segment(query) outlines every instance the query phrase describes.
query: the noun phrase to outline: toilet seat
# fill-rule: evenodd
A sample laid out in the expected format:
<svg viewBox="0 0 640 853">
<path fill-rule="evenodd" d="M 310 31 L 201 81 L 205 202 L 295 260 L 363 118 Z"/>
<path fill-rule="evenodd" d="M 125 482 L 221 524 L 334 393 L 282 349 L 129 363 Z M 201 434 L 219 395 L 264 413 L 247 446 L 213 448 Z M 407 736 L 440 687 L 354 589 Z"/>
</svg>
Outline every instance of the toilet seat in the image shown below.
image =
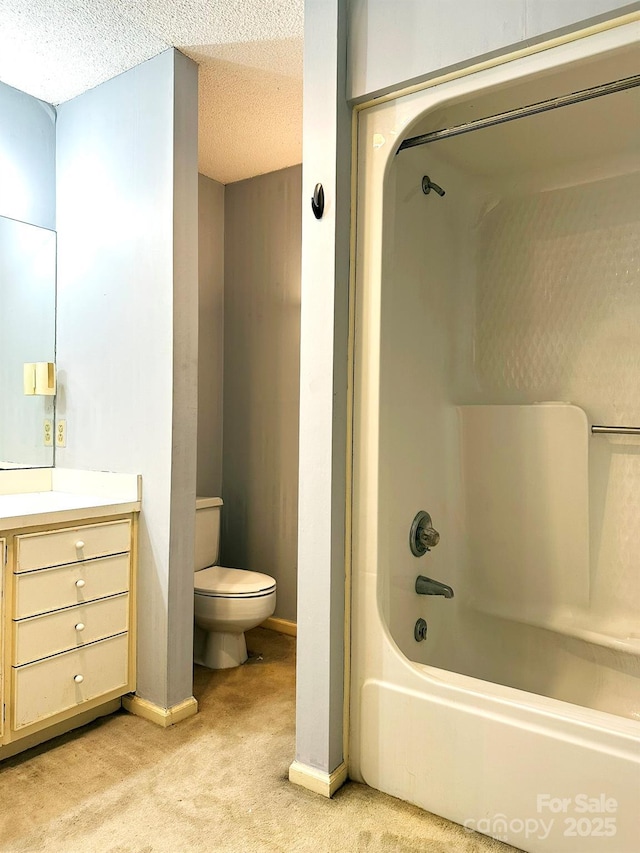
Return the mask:
<svg viewBox="0 0 640 853">
<path fill-rule="evenodd" d="M 276 581 L 271 577 L 261 573 L 234 568 L 229 568 L 221 566 L 211 566 L 194 573 L 194 593 L 207 597 L 220 598 L 239 598 L 243 599 L 264 597 L 273 594 L 276 589 Z"/>
</svg>

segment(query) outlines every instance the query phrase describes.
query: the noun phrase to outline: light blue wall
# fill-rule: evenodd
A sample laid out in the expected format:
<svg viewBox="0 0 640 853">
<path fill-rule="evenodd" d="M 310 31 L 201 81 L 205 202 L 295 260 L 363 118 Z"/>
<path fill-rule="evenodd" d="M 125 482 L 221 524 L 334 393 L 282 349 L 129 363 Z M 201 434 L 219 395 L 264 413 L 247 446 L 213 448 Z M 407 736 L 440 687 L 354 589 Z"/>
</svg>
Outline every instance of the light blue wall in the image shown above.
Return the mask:
<svg viewBox="0 0 640 853">
<path fill-rule="evenodd" d="M 53 107 L 18 90 L 0 83 L 0 215 L 50 229 L 55 229 L 55 197 L 56 115 Z"/>
<path fill-rule="evenodd" d="M 58 107 L 58 265 L 57 360 L 59 372 L 58 414 L 67 420 L 67 446 L 56 453 L 56 466 L 143 474 L 143 497 L 140 530 L 138 588 L 138 694 L 157 705 L 167 708 L 190 697 L 192 687 L 193 573 L 196 461 L 198 299 L 197 66 L 177 51 L 170 50 Z"/>
<path fill-rule="evenodd" d="M 640 3 L 625 4 L 619 0 L 454 0 L 351 0 L 349 6 L 348 97 L 358 100 L 428 78 L 443 69 L 469 64 L 469 60 L 504 52 L 509 48 L 546 39 L 548 35 L 575 29 L 587 23 L 615 17 L 640 8 Z"/>
</svg>

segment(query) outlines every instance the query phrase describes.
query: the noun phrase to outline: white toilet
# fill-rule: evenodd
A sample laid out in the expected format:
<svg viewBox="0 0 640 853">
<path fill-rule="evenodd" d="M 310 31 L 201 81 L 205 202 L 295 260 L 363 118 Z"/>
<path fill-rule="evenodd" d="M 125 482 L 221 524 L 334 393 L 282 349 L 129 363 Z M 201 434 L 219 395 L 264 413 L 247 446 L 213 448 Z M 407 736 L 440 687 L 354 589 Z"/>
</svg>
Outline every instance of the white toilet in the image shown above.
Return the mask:
<svg viewBox="0 0 640 853">
<path fill-rule="evenodd" d="M 245 662 L 248 658 L 244 632 L 258 625 L 274 613 L 276 601 L 276 581 L 270 576 L 256 572 L 219 566 L 220 517 L 223 501 L 219 498 L 200 498 L 196 499 L 194 602 L 194 659 L 196 663 L 215 669 L 235 667 Z"/>
</svg>

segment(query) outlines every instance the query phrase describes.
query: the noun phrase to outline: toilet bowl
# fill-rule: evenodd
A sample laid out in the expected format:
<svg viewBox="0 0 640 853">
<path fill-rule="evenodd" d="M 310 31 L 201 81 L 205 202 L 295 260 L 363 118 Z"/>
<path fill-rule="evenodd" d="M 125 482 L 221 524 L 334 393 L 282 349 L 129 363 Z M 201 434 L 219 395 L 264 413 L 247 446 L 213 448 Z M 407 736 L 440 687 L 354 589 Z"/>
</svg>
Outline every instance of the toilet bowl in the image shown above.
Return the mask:
<svg viewBox="0 0 640 853">
<path fill-rule="evenodd" d="M 197 498 L 196 503 L 196 534 L 194 588 L 194 659 L 196 663 L 215 669 L 235 667 L 245 662 L 248 658 L 244 632 L 260 624 L 274 612 L 276 601 L 276 581 L 271 577 L 261 573 L 218 565 L 221 498 Z"/>
</svg>

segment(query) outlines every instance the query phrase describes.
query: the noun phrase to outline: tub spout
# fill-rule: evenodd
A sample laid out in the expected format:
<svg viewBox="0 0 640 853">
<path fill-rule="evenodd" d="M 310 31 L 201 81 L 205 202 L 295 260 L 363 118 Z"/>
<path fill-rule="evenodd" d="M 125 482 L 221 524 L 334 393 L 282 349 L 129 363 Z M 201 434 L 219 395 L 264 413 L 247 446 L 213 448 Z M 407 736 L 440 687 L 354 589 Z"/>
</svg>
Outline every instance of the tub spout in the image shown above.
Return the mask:
<svg viewBox="0 0 640 853">
<path fill-rule="evenodd" d="M 418 576 L 415 585 L 415 592 L 421 595 L 439 595 L 449 599 L 454 597 L 454 591 L 450 586 L 424 576 Z"/>
</svg>

